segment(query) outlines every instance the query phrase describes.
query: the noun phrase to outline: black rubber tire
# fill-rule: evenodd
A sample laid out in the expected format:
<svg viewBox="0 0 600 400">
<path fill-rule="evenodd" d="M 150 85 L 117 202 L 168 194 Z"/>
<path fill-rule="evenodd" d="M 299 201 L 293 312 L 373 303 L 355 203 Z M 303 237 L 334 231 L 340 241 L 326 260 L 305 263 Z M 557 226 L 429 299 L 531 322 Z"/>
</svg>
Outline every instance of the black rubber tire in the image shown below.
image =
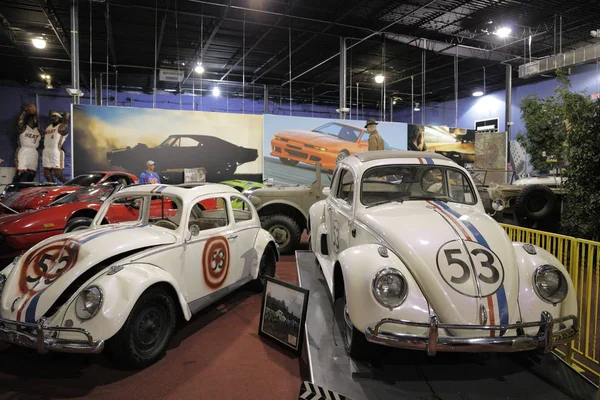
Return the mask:
<svg viewBox="0 0 600 400">
<path fill-rule="evenodd" d="M 345 288 L 343 288 L 344 292 L 342 300 L 343 302 L 343 311 L 344 315 L 342 317 L 343 322 L 342 325 L 342 335 L 346 352 L 352 358 L 358 360 L 363 360 L 369 355 L 369 344 L 364 334 L 351 325 L 346 315 L 346 295 Z"/>
<path fill-rule="evenodd" d="M 302 231 L 299 224 L 292 218 L 283 214 L 273 214 L 261 217 L 261 224 L 262 228 L 268 231 L 274 238 L 279 247 L 280 254 L 291 254 L 298 246 L 301 239 Z M 275 229 L 282 229 L 286 232 L 275 231 Z"/>
<path fill-rule="evenodd" d="M 265 289 L 266 285 L 266 276 L 273 278 L 275 277 L 276 269 L 276 255 L 274 251 L 271 247 L 267 247 L 263 253 L 259 266 L 259 270 L 257 278 L 251 282 L 251 287 L 253 291 L 261 292 Z"/>
<path fill-rule="evenodd" d="M 553 211 L 556 205 L 556 198 L 553 192 L 549 187 L 542 185 L 530 185 L 523 188 L 516 197 L 514 205 L 515 211 L 517 218 L 532 221 L 538 221 L 547 218 Z"/>
<path fill-rule="evenodd" d="M 120 364 L 135 369 L 144 368 L 158 361 L 165 353 L 175 329 L 177 319 L 177 315 L 175 303 L 171 296 L 162 289 L 149 289 L 140 296 L 129 315 L 125 323 L 118 333 L 108 341 L 107 348 L 112 358 Z M 147 324 L 148 320 L 144 321 L 144 317 L 151 318 L 150 324 L 159 322 L 159 326 L 152 325 L 147 327 L 148 332 L 142 332 L 154 337 L 147 348 L 143 348 L 142 338 L 138 335 L 142 330 L 142 324 Z"/>
<path fill-rule="evenodd" d="M 299 161 L 286 158 L 282 157 L 279 157 L 280 162 L 285 165 L 292 166 L 298 165 Z"/>
<path fill-rule="evenodd" d="M 336 159 L 336 163 L 342 160 L 350 155 L 348 151 L 344 150 L 343 150 L 337 155 Z"/>
<path fill-rule="evenodd" d="M 67 223 L 65 228 L 64 233 L 73 232 L 71 231 L 81 230 L 86 228 L 90 226 L 93 220 L 92 218 L 88 217 L 74 217 L 76 218 L 71 218 Z"/>
</svg>

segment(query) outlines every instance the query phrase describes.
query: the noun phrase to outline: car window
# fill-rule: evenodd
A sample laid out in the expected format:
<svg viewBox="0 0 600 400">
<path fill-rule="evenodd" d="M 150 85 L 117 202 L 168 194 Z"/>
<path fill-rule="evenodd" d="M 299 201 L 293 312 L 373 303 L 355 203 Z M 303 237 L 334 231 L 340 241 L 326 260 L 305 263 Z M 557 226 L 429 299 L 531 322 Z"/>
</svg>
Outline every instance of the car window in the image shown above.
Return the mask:
<svg viewBox="0 0 600 400">
<path fill-rule="evenodd" d="M 341 126 L 337 124 L 332 123 L 328 123 L 313 130 L 317 132 L 337 137 L 339 135 Z"/>
<path fill-rule="evenodd" d="M 246 200 L 241 197 L 235 196 L 231 196 L 230 200 L 233 209 L 234 219 L 236 223 L 247 221 L 252 219 L 252 210 L 247 200 Z"/>
<path fill-rule="evenodd" d="M 150 224 L 173 230 L 177 229 L 179 227 L 181 220 L 181 201 L 177 198 L 173 198 L 161 195 L 159 196 L 153 196 L 150 203 L 149 222 Z"/>
<path fill-rule="evenodd" d="M 116 174 L 109 176 L 106 181 L 111 182 L 117 182 L 126 185 L 128 185 L 132 183 L 132 181 L 130 177 L 126 175 L 119 174 Z"/>
<path fill-rule="evenodd" d="M 97 183 L 106 174 L 95 173 L 93 174 L 89 174 L 79 175 L 70 180 L 64 183 L 67 186 L 90 186 Z"/>
<path fill-rule="evenodd" d="M 468 204 L 474 204 L 477 200 L 469 180 L 461 171 L 450 167 L 427 165 L 388 165 L 379 167 L 374 167 L 366 171 L 361 180 L 361 202 L 367 206 L 386 201 L 437 200 L 458 202 Z"/>
<path fill-rule="evenodd" d="M 143 196 L 119 196 L 113 200 L 110 206 L 110 215 L 113 215 L 114 222 L 132 222 L 139 221 L 141 218 L 140 210 L 143 210 L 143 204 L 145 200 Z M 102 222 L 104 225 L 105 221 Z"/>
<path fill-rule="evenodd" d="M 343 168 L 339 175 L 339 182 L 335 197 L 340 199 L 348 203 L 348 204 L 352 204 L 354 192 L 354 177 L 352 171 L 347 169 Z"/>
<path fill-rule="evenodd" d="M 221 197 L 213 197 L 209 198 L 205 198 L 199 201 L 192 207 L 189 218 L 188 227 L 193 236 L 197 235 L 199 232 L 212 229 L 228 226 L 229 222 L 227 211 L 227 203 L 225 198 Z"/>
</svg>

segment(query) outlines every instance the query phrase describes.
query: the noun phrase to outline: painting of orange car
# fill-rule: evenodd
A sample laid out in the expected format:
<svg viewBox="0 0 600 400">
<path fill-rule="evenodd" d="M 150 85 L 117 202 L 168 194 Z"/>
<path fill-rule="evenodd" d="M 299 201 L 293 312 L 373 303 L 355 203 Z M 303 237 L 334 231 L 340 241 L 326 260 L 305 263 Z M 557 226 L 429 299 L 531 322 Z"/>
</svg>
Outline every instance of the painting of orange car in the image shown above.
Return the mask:
<svg viewBox="0 0 600 400">
<path fill-rule="evenodd" d="M 310 131 L 304 130 L 287 130 L 276 133 L 271 142 L 271 156 L 278 157 L 283 164 L 292 166 L 301 162 L 312 165 L 319 161 L 324 169 L 333 170 L 338 161 L 352 154 L 367 151 L 369 134 L 365 129 L 337 122 L 329 122 Z M 384 140 L 384 145 L 386 150 L 392 149 Z"/>
</svg>

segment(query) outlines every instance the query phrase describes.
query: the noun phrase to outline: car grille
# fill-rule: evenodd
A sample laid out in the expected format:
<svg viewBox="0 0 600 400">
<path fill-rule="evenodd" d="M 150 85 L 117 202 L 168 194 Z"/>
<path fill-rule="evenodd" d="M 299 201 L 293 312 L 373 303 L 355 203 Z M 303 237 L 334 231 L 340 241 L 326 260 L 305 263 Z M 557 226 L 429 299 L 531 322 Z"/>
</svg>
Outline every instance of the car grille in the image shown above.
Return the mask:
<svg viewBox="0 0 600 400">
<path fill-rule="evenodd" d="M 302 150 L 302 147 L 288 144 L 287 147 L 288 148 L 299 150 Z"/>
<path fill-rule="evenodd" d="M 316 156 L 312 156 L 311 154 L 310 159 L 312 161 L 316 161 L 314 162 L 321 161 L 321 157 Z"/>
<path fill-rule="evenodd" d="M 293 150 L 286 148 L 286 152 L 291 155 L 296 157 L 305 159 L 309 156 L 305 153 Z"/>
</svg>

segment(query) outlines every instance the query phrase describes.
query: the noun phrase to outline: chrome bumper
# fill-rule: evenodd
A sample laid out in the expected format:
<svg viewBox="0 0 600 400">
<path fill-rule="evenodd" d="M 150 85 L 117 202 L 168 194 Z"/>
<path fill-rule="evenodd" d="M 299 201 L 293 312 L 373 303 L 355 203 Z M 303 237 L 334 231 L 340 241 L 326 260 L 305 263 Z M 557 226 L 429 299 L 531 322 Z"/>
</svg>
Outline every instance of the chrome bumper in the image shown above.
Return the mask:
<svg viewBox="0 0 600 400">
<path fill-rule="evenodd" d="M 438 351 L 457 352 L 515 352 L 541 349 L 545 352 L 550 352 L 557 345 L 571 341 L 578 332 L 578 322 L 577 317 L 573 315 L 554 319 L 548 312 L 542 312 L 541 321 L 525 323 L 501 325 L 463 325 L 439 323 L 436 316 L 432 316 L 429 324 L 395 319 L 384 319 L 378 322 L 374 328 L 367 327 L 365 334 L 367 341 L 394 347 L 418 350 L 426 350 L 429 355 L 435 355 Z M 539 327 L 536 336 L 527 335 L 523 333 L 517 336 L 456 337 L 452 336 L 439 337 L 439 329 L 498 331 L 513 330 L 522 331 L 523 328 Z M 428 328 L 429 332 L 427 337 L 386 332 L 380 328 L 386 324 Z M 569 328 L 564 327 L 553 333 L 554 324 L 572 321 L 573 325 Z"/>
<path fill-rule="evenodd" d="M 45 325 L 45 320 L 41 319 L 38 323 L 31 323 L 19 322 L 0 318 L 0 342 L 3 342 L 20 346 L 37 349 L 38 353 L 57 352 L 93 354 L 100 353 L 104 347 L 104 340 L 94 341 L 92 335 L 86 330 L 79 328 L 57 327 L 49 327 Z M 72 332 L 81 334 L 86 340 L 67 340 L 54 337 L 58 332 Z M 46 333 L 54 333 L 54 335 L 46 336 Z"/>
</svg>

